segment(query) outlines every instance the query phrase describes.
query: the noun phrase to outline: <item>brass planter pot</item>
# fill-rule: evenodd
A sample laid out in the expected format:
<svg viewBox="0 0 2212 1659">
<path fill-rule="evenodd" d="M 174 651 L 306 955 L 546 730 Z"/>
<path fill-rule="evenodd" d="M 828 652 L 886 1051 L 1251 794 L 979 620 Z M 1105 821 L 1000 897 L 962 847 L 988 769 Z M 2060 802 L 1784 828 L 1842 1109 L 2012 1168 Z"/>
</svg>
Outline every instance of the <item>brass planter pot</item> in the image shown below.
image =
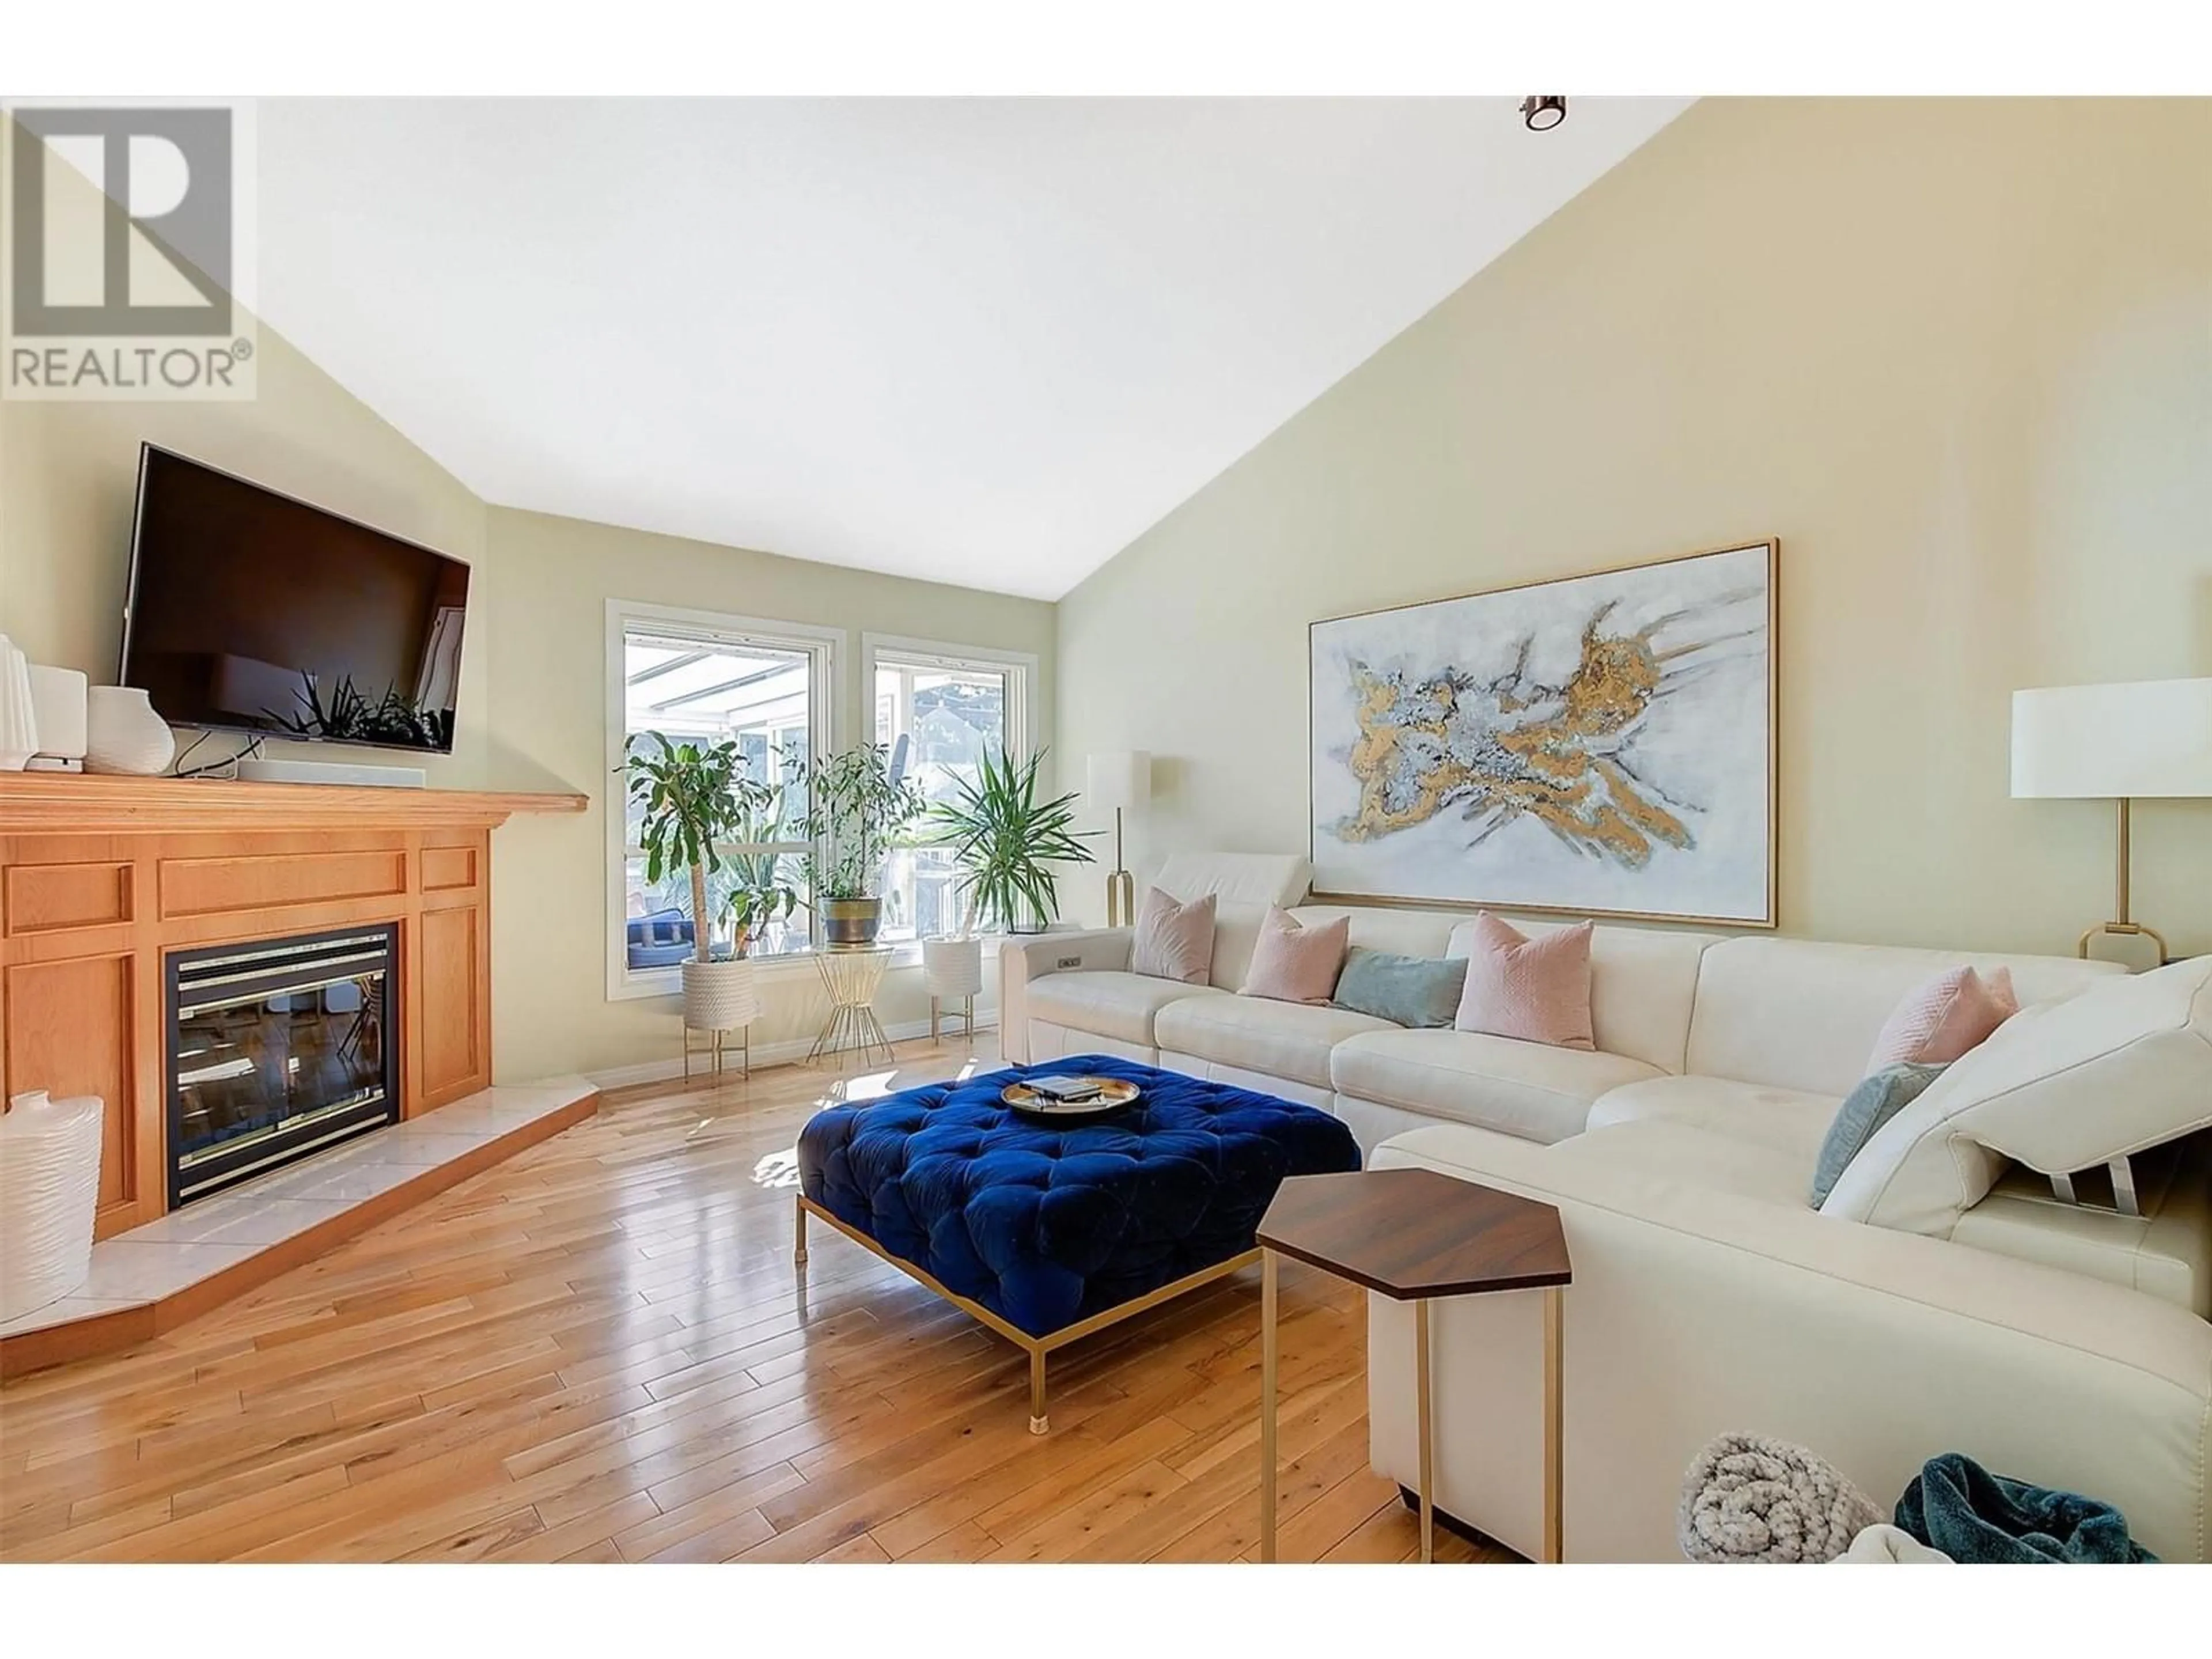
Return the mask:
<svg viewBox="0 0 2212 1659">
<path fill-rule="evenodd" d="M 880 926 L 882 901 L 878 896 L 848 898 L 829 898 L 820 902 L 825 942 L 833 948 L 866 947 L 874 945 Z"/>
</svg>

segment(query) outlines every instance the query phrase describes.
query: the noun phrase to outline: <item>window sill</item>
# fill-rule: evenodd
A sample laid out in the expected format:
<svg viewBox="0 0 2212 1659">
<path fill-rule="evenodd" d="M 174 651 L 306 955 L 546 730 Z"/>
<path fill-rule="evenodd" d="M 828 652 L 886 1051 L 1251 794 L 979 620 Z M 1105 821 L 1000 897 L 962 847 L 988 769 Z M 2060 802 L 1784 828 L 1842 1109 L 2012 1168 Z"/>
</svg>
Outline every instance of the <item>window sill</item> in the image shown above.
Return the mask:
<svg viewBox="0 0 2212 1659">
<path fill-rule="evenodd" d="M 613 1002 L 680 996 L 682 987 L 680 966 L 624 974 L 619 987 L 609 990 L 607 1000 Z M 811 975 L 816 957 L 833 953 L 814 948 L 755 959 L 757 979 L 773 980 L 799 975 Z M 920 941 L 902 941 L 895 944 L 887 972 L 917 969 L 922 965 L 923 953 Z M 1000 936 L 982 935 L 987 949 Z"/>
</svg>

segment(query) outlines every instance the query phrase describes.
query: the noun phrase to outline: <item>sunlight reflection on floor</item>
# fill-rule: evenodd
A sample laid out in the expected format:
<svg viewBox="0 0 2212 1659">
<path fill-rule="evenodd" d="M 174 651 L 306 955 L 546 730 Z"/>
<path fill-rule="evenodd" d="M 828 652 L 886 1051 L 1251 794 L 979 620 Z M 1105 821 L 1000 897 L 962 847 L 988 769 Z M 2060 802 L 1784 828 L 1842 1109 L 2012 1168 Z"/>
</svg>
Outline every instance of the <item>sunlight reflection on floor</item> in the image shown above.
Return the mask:
<svg viewBox="0 0 2212 1659">
<path fill-rule="evenodd" d="M 755 1164 L 751 1179 L 756 1187 L 772 1188 L 796 1187 L 800 1180 L 796 1148 L 787 1148 L 764 1156 Z"/>
</svg>

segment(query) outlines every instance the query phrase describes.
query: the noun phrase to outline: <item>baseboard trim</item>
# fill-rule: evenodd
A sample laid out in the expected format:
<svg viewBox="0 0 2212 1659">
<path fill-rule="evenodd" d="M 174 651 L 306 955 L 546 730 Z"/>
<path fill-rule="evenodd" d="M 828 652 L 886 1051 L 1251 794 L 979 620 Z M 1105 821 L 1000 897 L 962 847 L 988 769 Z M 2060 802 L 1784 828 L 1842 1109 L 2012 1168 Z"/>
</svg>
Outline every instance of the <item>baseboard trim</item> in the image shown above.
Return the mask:
<svg viewBox="0 0 2212 1659">
<path fill-rule="evenodd" d="M 586 1072 L 581 1075 L 601 1090 L 617 1090 L 684 1078 L 684 1062 L 678 1057 Z M 750 1062 L 757 1067 L 790 1065 L 805 1060 L 813 1044 L 812 1037 L 799 1037 L 767 1044 L 754 1044 Z M 927 1038 L 930 1033 L 927 1018 L 884 1027 L 886 1037 L 896 1042 Z M 979 1033 L 997 1030 L 997 1018 L 979 1014 L 975 1029 Z M 940 1035 L 949 1032 L 955 1041 L 961 1035 L 957 1021 L 940 1021 Z M 735 1049 L 725 1048 L 725 1078 L 728 1077 L 737 1063 Z M 702 1076 L 700 1054 L 694 1053 L 691 1074 L 695 1082 Z"/>
</svg>

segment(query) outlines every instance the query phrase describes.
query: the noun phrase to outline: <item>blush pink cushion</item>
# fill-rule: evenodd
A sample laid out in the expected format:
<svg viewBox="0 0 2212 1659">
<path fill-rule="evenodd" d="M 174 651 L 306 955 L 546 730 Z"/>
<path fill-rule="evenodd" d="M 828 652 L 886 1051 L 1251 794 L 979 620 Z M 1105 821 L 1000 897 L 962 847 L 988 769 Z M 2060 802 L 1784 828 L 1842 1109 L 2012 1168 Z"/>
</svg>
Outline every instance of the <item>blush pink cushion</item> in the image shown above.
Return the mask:
<svg viewBox="0 0 2212 1659">
<path fill-rule="evenodd" d="M 1465 984 L 1454 1022 L 1455 1029 L 1578 1049 L 1595 1049 L 1591 1008 L 1590 950 L 1593 926 L 1589 921 L 1531 939 L 1487 912 L 1478 914 Z"/>
<path fill-rule="evenodd" d="M 1189 983 L 1205 984 L 1209 979 L 1215 926 L 1215 897 L 1212 893 L 1185 904 L 1158 888 L 1148 888 L 1138 911 L 1132 955 L 1132 969 L 1136 974 Z"/>
<path fill-rule="evenodd" d="M 2008 969 L 2000 966 L 1985 980 L 1969 966 L 1947 970 L 1907 995 L 1888 1018 L 1879 1035 L 1867 1069 L 1869 1073 L 1898 1064 L 1948 1064 L 1985 1040 L 2020 1007 Z"/>
<path fill-rule="evenodd" d="M 1349 916 L 1310 928 L 1278 907 L 1271 905 L 1262 923 L 1246 979 L 1239 994 L 1305 1004 L 1327 1005 L 1332 1000 L 1348 945 Z"/>
</svg>

